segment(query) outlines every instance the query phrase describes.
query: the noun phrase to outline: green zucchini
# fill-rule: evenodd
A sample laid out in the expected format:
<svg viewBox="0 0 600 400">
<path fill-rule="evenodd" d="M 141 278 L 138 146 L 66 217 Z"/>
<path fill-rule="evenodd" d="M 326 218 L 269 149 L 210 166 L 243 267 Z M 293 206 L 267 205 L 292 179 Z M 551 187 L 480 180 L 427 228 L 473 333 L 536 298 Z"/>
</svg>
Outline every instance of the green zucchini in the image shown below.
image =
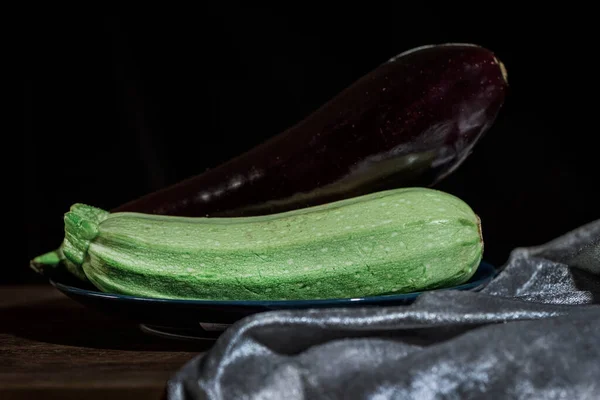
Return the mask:
<svg viewBox="0 0 600 400">
<path fill-rule="evenodd" d="M 456 285 L 468 281 L 481 261 L 483 248 L 480 220 L 471 208 L 459 198 L 438 190 L 417 187 L 382 191 L 326 204 L 275 214 L 248 217 L 198 218 L 123 212 L 111 213 L 85 204 L 75 204 L 65 215 L 65 237 L 58 254 L 73 274 L 89 281 L 102 291 L 132 295 L 177 299 L 256 300 L 343 298 L 410 292 Z M 35 259 L 33 264 L 56 263 L 57 256 L 45 256 Z"/>
</svg>

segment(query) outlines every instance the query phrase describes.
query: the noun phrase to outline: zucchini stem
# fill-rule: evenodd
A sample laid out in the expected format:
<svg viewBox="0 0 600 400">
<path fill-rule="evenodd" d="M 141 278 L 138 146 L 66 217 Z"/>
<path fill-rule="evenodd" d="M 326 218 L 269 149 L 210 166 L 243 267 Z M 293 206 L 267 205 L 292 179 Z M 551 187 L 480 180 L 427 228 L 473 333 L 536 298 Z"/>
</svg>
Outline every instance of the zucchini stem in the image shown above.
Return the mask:
<svg viewBox="0 0 600 400">
<path fill-rule="evenodd" d="M 55 250 L 51 251 L 33 258 L 30 262 L 30 267 L 37 273 L 44 275 L 58 267 L 61 263 L 64 257 L 60 248 Z"/>
</svg>

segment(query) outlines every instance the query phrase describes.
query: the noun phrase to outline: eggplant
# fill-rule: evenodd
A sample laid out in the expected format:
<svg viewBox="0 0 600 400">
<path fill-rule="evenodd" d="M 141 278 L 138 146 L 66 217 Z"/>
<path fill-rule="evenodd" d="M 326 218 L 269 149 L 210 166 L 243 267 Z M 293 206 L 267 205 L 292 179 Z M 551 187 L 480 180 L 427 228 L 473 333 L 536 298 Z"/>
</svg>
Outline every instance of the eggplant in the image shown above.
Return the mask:
<svg viewBox="0 0 600 400">
<path fill-rule="evenodd" d="M 250 150 L 212 169 L 116 207 L 113 212 L 129 211 L 178 216 L 211 217 L 264 215 L 327 203 L 376 191 L 409 186 L 432 187 L 453 172 L 469 155 L 482 136 L 493 124 L 504 102 L 508 87 L 505 67 L 491 51 L 478 45 L 458 43 L 422 46 L 399 54 L 362 77 L 297 124 Z"/>
</svg>

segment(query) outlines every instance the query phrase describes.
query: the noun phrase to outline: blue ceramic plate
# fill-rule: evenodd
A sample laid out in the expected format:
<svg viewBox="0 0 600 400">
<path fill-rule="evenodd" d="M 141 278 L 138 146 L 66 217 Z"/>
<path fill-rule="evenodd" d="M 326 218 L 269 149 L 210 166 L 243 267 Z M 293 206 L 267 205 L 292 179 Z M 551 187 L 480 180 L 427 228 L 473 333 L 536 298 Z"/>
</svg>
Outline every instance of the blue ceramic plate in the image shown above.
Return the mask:
<svg viewBox="0 0 600 400">
<path fill-rule="evenodd" d="M 355 298 L 337 298 L 316 300 L 246 301 L 180 300 L 149 298 L 100 292 L 91 287 L 66 276 L 49 278 L 51 284 L 67 296 L 84 305 L 106 313 L 116 314 L 138 322 L 146 332 L 168 336 L 187 337 L 213 337 L 235 321 L 255 313 L 281 309 L 381 306 L 404 305 L 412 303 L 422 292 Z M 496 269 L 488 263 L 482 262 L 472 278 L 464 284 L 436 290 L 478 290 L 487 284 L 496 274 Z"/>
</svg>

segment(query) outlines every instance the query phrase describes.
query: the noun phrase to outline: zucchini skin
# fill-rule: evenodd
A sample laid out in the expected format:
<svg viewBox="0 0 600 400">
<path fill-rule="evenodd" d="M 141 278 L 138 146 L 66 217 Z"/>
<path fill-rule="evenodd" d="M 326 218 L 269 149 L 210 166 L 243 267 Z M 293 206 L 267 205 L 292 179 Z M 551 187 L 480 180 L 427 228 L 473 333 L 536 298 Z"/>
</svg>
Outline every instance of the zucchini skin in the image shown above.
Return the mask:
<svg viewBox="0 0 600 400">
<path fill-rule="evenodd" d="M 479 218 L 468 205 L 458 198 L 443 192 L 426 188 L 403 188 L 373 193 L 322 205 L 263 216 L 216 218 L 166 216 L 128 212 L 110 213 L 82 204 L 75 204 L 65 216 L 65 238 L 62 251 L 68 263 L 81 269 L 81 274 L 102 291 L 158 298 L 224 300 L 286 300 L 354 297 L 411 292 L 461 284 L 471 277 L 482 259 L 483 243 Z"/>
<path fill-rule="evenodd" d="M 482 136 L 493 124 L 503 104 L 508 86 L 504 67 L 492 52 L 482 47 L 468 44 L 446 44 L 420 47 L 399 55 L 384 63 L 351 85 L 302 121 L 271 139 L 217 167 L 116 207 L 111 212 L 134 212 L 195 217 L 264 215 L 317 205 L 383 190 L 413 186 L 431 187 L 455 170 L 468 156 Z"/>
</svg>

